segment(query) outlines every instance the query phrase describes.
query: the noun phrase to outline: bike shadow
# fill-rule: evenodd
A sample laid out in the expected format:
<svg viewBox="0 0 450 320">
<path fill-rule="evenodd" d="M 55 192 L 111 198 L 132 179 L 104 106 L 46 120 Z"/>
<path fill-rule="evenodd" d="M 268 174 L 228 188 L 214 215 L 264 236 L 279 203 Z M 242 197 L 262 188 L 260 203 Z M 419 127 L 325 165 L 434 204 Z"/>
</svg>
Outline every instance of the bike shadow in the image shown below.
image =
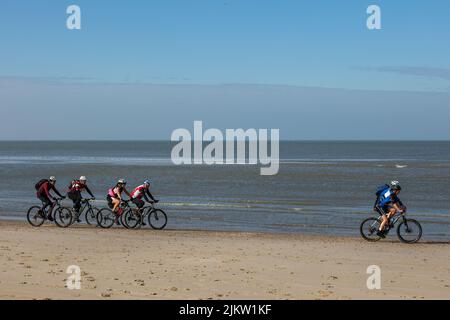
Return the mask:
<svg viewBox="0 0 450 320">
<path fill-rule="evenodd" d="M 450 243 L 450 241 L 436 241 L 428 240 L 426 241 L 419 241 L 418 244 L 429 244 L 442 245 L 446 245 L 444 244 L 449 245 Z"/>
<path fill-rule="evenodd" d="M 420 241 L 412 244 L 415 245 L 422 245 L 420 244 L 427 245 L 450 245 L 450 241 L 440 241 L 427 240 L 423 241 Z M 402 242 L 392 239 L 394 240 L 384 240 L 383 243 L 393 243 L 391 244 L 399 243 L 401 244 Z"/>
</svg>

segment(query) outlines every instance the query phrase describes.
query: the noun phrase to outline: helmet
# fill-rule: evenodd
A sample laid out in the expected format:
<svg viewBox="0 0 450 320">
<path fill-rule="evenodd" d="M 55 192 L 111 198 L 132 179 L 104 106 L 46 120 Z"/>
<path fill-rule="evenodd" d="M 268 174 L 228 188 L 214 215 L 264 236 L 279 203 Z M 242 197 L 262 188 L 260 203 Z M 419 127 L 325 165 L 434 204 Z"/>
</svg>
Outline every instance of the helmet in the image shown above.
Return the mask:
<svg viewBox="0 0 450 320">
<path fill-rule="evenodd" d="M 394 186 L 396 185 L 399 185 L 400 184 L 399 181 L 394 180 L 393 182 L 392 180 L 390 184 L 392 188 Z"/>
<path fill-rule="evenodd" d="M 125 186 L 126 182 L 124 179 L 119 179 L 117 183 L 120 184 L 124 184 Z"/>
<path fill-rule="evenodd" d="M 145 179 L 144 184 L 150 185 L 150 180 L 146 180 Z"/>
<path fill-rule="evenodd" d="M 86 181 L 87 180 L 85 176 L 81 176 L 79 180 L 82 181 Z"/>
<path fill-rule="evenodd" d="M 52 175 L 49 179 L 50 182 L 56 182 L 56 178 L 53 176 Z"/>
<path fill-rule="evenodd" d="M 391 181 L 390 185 L 393 191 L 394 190 L 398 190 L 400 191 L 402 189 L 400 185 L 399 181 Z"/>
</svg>

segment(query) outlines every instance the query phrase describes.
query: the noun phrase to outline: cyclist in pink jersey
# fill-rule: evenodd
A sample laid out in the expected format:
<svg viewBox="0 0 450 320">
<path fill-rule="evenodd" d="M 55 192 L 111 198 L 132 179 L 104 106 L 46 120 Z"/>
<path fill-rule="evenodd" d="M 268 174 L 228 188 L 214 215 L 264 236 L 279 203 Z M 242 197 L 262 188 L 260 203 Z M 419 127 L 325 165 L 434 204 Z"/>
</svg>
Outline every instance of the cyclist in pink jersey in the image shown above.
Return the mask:
<svg viewBox="0 0 450 320">
<path fill-rule="evenodd" d="M 108 190 L 107 199 L 109 207 L 115 212 L 117 212 L 117 210 L 122 200 L 122 192 L 125 192 L 131 199 L 131 194 L 127 191 L 126 186 L 126 181 L 123 179 L 119 179 L 116 185 Z"/>
</svg>

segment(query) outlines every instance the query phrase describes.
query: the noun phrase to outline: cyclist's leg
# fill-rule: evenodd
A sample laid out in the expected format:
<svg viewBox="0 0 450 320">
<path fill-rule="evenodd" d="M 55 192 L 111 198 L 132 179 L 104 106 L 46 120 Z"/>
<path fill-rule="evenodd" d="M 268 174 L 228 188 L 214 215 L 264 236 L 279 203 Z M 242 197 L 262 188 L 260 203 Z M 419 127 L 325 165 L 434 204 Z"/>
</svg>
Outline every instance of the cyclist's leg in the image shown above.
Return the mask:
<svg viewBox="0 0 450 320">
<path fill-rule="evenodd" d="M 120 204 L 120 200 L 117 198 L 113 198 L 115 197 L 111 198 L 113 206 L 113 207 L 112 211 L 116 213 L 118 210 L 118 208 Z"/>
<path fill-rule="evenodd" d="M 145 202 L 141 199 L 136 199 L 139 200 L 137 204 L 136 203 L 137 207 L 138 205 L 139 211 L 141 214 L 141 215 L 143 214 L 143 210 L 142 210 L 145 205 Z M 141 225 L 146 226 L 146 224 L 143 220 Z"/>
<path fill-rule="evenodd" d="M 42 211 L 43 209 L 44 213 L 48 206 L 49 207 L 48 212 L 48 216 L 46 217 L 50 220 L 53 220 L 52 216 L 52 212 L 53 202 L 46 196 L 39 196 L 39 198 L 42 202 L 43 204 Z"/>
<path fill-rule="evenodd" d="M 112 197 L 109 195 L 107 195 L 106 200 L 107 198 L 107 203 L 109 208 L 112 209 L 114 208 L 114 203 L 113 205 Z"/>
<path fill-rule="evenodd" d="M 49 201 L 48 197 L 42 196 L 38 196 L 38 199 L 42 202 L 43 206 L 42 205 L 42 210 L 45 211 L 48 206 L 52 204 Z"/>
<path fill-rule="evenodd" d="M 81 207 L 82 197 L 81 193 L 79 191 L 76 198 L 76 200 L 74 202 L 74 208 L 77 213 L 79 213 Z"/>
<path fill-rule="evenodd" d="M 382 218 L 383 220 L 381 224 L 380 225 L 379 231 L 383 231 L 385 228 L 386 224 L 390 223 L 389 222 L 389 219 L 396 213 L 396 209 L 393 207 L 389 205 L 386 206 L 382 208 L 385 214 L 383 214 Z"/>
<path fill-rule="evenodd" d="M 80 191 L 78 191 L 74 194 L 73 203 L 73 208 L 76 213 L 77 221 L 77 222 L 81 222 L 80 217 L 80 211 L 82 199 L 82 196 Z"/>
<path fill-rule="evenodd" d="M 392 208 L 389 212 L 387 216 L 388 220 L 388 221 L 396 214 L 397 210 L 394 208 Z"/>
<path fill-rule="evenodd" d="M 132 201 L 138 208 L 140 210 L 144 207 L 145 203 L 143 200 L 137 198 L 133 198 Z"/>
<path fill-rule="evenodd" d="M 385 213 L 384 215 L 383 213 L 382 217 L 382 221 L 379 227 L 379 231 L 383 231 L 388 221 L 388 219 Z"/>
<path fill-rule="evenodd" d="M 143 214 L 143 210 L 142 210 L 145 205 L 145 203 L 142 199 L 134 198 L 133 197 L 132 201 L 136 206 L 138 208 L 138 212 L 142 215 Z M 143 220 L 141 225 L 146 226 L 146 224 Z"/>
<path fill-rule="evenodd" d="M 75 191 L 68 194 L 69 198 L 73 201 L 73 208 L 78 214 L 81 207 L 81 203 L 82 199 L 81 192 L 77 191 Z"/>
</svg>

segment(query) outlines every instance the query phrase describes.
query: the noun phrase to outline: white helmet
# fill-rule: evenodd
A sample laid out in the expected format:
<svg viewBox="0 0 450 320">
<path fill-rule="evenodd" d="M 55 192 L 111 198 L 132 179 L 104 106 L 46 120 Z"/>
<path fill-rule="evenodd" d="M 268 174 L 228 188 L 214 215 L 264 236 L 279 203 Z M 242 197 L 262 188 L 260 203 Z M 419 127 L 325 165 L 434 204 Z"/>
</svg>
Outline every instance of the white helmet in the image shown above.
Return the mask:
<svg viewBox="0 0 450 320">
<path fill-rule="evenodd" d="M 118 182 L 118 184 L 126 184 L 126 181 L 123 179 L 119 179 Z"/>
<path fill-rule="evenodd" d="M 56 182 L 56 178 L 53 176 L 52 175 L 49 179 L 49 181 L 54 182 Z"/>
<path fill-rule="evenodd" d="M 86 177 L 85 176 L 81 176 L 79 180 L 82 181 L 87 181 Z"/>
</svg>

